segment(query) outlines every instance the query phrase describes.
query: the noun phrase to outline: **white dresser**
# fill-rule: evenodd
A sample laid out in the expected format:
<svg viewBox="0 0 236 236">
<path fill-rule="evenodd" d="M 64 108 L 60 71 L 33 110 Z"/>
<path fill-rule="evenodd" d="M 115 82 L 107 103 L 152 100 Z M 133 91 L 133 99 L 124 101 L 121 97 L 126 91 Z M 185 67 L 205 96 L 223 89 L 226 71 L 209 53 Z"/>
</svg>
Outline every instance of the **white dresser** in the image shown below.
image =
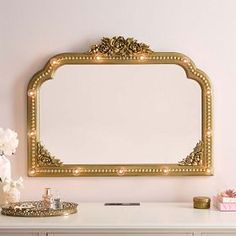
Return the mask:
<svg viewBox="0 0 236 236">
<path fill-rule="evenodd" d="M 102 203 L 81 203 L 77 214 L 68 216 L 47 218 L 28 218 L 0 216 L 0 236 L 89 236 L 117 236 L 121 235 L 130 236 L 189 236 L 236 236 L 236 212 L 220 212 L 213 208 L 209 210 L 201 210 L 193 209 L 191 203 L 143 203 L 139 206 L 106 206 Z"/>
</svg>

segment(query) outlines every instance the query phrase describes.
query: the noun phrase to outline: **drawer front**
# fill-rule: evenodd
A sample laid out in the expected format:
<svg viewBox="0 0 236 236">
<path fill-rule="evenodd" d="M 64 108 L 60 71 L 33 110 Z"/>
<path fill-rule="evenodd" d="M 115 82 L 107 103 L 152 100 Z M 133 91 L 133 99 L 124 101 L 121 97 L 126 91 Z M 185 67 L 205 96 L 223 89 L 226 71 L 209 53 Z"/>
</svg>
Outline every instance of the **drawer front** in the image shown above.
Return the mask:
<svg viewBox="0 0 236 236">
<path fill-rule="evenodd" d="M 236 232 L 229 232 L 231 233 L 227 232 L 225 233 L 223 232 L 219 233 L 202 233 L 201 236 L 236 236 Z"/>
<path fill-rule="evenodd" d="M 1 230 L 0 235 L 1 236 L 39 236 L 39 233 L 14 233 L 2 232 Z"/>
<path fill-rule="evenodd" d="M 50 233 L 46 236 L 105 236 L 103 235 L 110 236 L 143 236 L 193 236 L 193 234 L 191 233 L 140 233 L 142 234 L 134 233 L 133 234 L 131 233 L 127 234 L 121 233 L 105 234 L 101 233 L 93 234 L 75 233 L 54 233 L 52 234 Z"/>
</svg>

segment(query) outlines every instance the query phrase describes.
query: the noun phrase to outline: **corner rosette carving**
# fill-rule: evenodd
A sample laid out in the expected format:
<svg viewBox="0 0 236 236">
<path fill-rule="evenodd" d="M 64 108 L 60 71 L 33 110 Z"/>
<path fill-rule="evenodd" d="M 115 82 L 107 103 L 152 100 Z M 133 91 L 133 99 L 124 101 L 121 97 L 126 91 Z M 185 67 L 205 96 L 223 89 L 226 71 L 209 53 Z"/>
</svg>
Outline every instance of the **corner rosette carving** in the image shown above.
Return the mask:
<svg viewBox="0 0 236 236">
<path fill-rule="evenodd" d="M 40 167 L 59 167 L 63 165 L 63 161 L 62 163 L 59 159 L 57 159 L 53 156 L 51 154 L 40 142 L 37 142 L 37 161 Z"/>
<path fill-rule="evenodd" d="M 154 52 L 149 48 L 149 46 L 143 43 L 138 43 L 136 39 L 130 38 L 125 39 L 124 37 L 120 36 L 116 37 L 110 38 L 104 38 L 102 39 L 100 44 L 94 45 L 93 45 L 89 51 L 89 53 L 94 54 L 100 53 L 101 54 L 108 56 L 130 56 L 136 54 L 146 53 L 150 53 Z"/>
<path fill-rule="evenodd" d="M 178 163 L 178 165 L 183 166 L 198 166 L 202 164 L 203 151 L 204 147 L 204 146 L 202 141 L 199 141 L 196 145 L 193 150 L 188 156 Z"/>
</svg>

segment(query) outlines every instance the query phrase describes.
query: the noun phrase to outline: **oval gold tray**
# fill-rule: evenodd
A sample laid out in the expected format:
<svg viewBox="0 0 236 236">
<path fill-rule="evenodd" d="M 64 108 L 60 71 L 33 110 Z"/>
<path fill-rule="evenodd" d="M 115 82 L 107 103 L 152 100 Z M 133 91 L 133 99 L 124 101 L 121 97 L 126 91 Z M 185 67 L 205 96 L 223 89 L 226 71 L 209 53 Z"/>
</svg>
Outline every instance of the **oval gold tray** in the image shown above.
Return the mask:
<svg viewBox="0 0 236 236">
<path fill-rule="evenodd" d="M 46 217 L 59 216 L 63 216 L 73 214 L 77 212 L 77 208 L 78 204 L 69 202 L 62 202 L 62 207 L 59 209 L 55 209 L 51 208 L 49 209 L 44 207 L 43 202 L 41 201 L 25 201 L 27 202 L 22 202 L 7 204 L 9 205 L 2 206 L 2 210 L 0 214 L 9 216 L 26 217 Z"/>
</svg>

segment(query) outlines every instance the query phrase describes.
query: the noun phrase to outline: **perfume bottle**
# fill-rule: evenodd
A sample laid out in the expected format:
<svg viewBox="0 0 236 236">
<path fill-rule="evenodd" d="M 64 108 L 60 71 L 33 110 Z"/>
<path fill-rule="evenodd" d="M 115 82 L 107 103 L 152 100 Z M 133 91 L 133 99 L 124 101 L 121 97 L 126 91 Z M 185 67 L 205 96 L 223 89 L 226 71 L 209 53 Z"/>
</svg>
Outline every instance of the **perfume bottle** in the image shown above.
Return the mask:
<svg viewBox="0 0 236 236">
<path fill-rule="evenodd" d="M 53 196 L 51 192 L 51 188 L 45 188 L 45 192 L 42 196 L 42 198 L 43 204 L 45 208 L 53 208 Z"/>
<path fill-rule="evenodd" d="M 58 191 L 55 192 L 54 201 L 53 208 L 56 209 L 61 209 L 62 207 L 62 205 L 59 193 Z"/>
</svg>

